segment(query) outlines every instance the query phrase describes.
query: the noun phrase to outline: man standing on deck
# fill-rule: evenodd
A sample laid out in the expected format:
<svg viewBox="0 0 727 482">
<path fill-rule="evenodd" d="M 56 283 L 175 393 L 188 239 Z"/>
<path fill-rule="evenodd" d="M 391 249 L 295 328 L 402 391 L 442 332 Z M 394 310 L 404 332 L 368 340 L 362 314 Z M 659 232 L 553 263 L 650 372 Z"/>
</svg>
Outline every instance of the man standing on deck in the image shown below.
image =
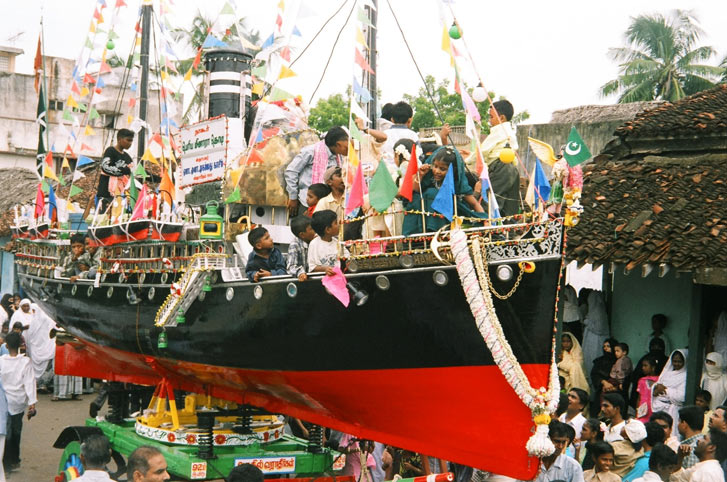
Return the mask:
<svg viewBox="0 0 727 482">
<path fill-rule="evenodd" d="M 120 129 L 117 134 L 117 141 L 115 145 L 107 148 L 104 153 L 100 164 L 101 172 L 98 185 L 96 203 L 102 202 L 100 210 L 105 210 L 115 197 L 123 192 L 131 172 L 130 166 L 133 162 L 131 156 L 126 152 L 131 146 L 134 139 L 134 132 L 128 129 Z"/>
</svg>

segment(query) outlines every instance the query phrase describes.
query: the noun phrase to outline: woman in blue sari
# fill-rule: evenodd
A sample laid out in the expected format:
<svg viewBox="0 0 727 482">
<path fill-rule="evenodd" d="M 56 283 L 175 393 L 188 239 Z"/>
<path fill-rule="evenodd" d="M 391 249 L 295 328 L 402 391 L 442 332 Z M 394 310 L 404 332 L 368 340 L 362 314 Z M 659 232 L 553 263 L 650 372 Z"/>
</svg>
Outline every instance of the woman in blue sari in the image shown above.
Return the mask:
<svg viewBox="0 0 727 482">
<path fill-rule="evenodd" d="M 457 197 L 457 214 L 466 217 L 477 217 L 486 219 L 487 215 L 480 204 L 473 195 L 473 189 L 468 183 L 463 160 L 458 151 L 450 146 L 443 146 L 436 150 L 424 161 L 419 170 L 420 184 L 415 178 L 412 201 L 404 203 L 404 209 L 422 211 L 422 198 L 424 202 L 424 210 L 429 213 L 434 213 L 431 206 L 441 187 L 450 165 L 453 167 L 455 193 Z M 445 217 L 426 215 L 426 228 L 422 229 L 422 216 L 418 214 L 407 214 L 404 220 L 403 227 L 403 235 L 435 231 L 450 223 Z"/>
</svg>

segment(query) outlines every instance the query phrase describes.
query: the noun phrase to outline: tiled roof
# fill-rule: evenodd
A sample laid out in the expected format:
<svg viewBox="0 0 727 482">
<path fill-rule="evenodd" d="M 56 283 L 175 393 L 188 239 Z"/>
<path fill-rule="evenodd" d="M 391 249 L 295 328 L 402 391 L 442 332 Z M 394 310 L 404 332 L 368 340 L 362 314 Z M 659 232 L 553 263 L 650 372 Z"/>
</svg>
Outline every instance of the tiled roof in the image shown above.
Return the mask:
<svg viewBox="0 0 727 482">
<path fill-rule="evenodd" d="M 584 166 L 584 186 L 582 202 L 585 210 L 580 223 L 570 231 L 568 243 L 568 256 L 572 259 L 595 264 L 622 263 L 630 270 L 640 265 L 665 263 L 682 270 L 710 267 L 727 268 L 727 154 L 712 154 L 699 157 L 671 158 L 650 156 L 643 159 L 613 161 L 601 160 Z"/>
<path fill-rule="evenodd" d="M 625 140 L 641 138 L 685 137 L 702 136 L 712 134 L 725 134 L 727 130 L 727 85 L 722 84 L 711 89 L 703 91 L 673 103 L 666 103 L 638 114 L 634 119 L 625 123 L 615 131 L 615 135 Z"/>
</svg>

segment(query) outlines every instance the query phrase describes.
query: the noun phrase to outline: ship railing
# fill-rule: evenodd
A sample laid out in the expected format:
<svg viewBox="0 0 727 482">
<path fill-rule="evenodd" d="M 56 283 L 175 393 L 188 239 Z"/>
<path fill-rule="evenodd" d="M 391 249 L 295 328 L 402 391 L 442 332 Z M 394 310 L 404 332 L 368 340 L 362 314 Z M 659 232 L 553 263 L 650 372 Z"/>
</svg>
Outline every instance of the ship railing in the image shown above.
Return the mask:
<svg viewBox="0 0 727 482">
<path fill-rule="evenodd" d="M 560 254 L 560 237 L 562 230 L 562 220 L 546 215 L 525 213 L 503 218 L 490 219 L 472 218 L 462 218 L 462 229 L 470 238 L 479 237 L 485 247 L 498 253 L 492 258 L 503 260 L 510 258 L 544 257 Z M 451 261 L 451 255 L 449 251 L 449 224 L 446 224 L 440 231 L 417 233 L 406 236 L 402 235 L 345 240 L 340 242 L 340 257 L 349 260 L 349 271 L 394 268 L 398 266 L 404 268 L 437 264 Z M 345 222 L 367 221 L 371 218 L 383 214 L 370 214 Z M 409 212 L 405 215 L 443 216 L 437 213 Z M 540 244 L 547 245 L 542 248 L 532 246 Z"/>
</svg>

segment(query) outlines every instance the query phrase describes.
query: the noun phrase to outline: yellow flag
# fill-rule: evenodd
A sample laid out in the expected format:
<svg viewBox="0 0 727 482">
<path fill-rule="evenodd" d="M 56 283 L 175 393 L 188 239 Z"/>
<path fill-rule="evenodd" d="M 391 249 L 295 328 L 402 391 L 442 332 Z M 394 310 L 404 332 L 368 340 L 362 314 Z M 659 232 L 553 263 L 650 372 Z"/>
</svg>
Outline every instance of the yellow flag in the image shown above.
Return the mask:
<svg viewBox="0 0 727 482">
<path fill-rule="evenodd" d="M 443 27 L 443 29 L 441 45 L 442 50 L 448 53 L 451 53 L 451 48 L 450 39 L 447 27 Z"/>
<path fill-rule="evenodd" d="M 292 77 L 297 75 L 296 73 L 289 68 L 282 64 L 281 68 L 280 73 L 278 78 L 281 79 Z"/>
<path fill-rule="evenodd" d="M 68 159 L 65 156 L 62 161 L 62 169 L 67 168 L 65 169 L 70 169 L 70 167 Z"/>
<path fill-rule="evenodd" d="M 147 148 L 144 153 L 141 159 L 142 160 L 146 160 L 152 162 L 158 163 L 157 159 L 152 155 L 151 150 Z"/>
<path fill-rule="evenodd" d="M 229 186 L 233 187 L 237 185 L 241 176 L 244 166 L 239 167 L 239 168 L 231 170 L 230 173 L 229 177 L 230 181 Z"/>
<path fill-rule="evenodd" d="M 48 167 L 50 166 L 45 165 L 44 168 L 43 173 L 44 177 L 51 179 L 57 182 L 59 181 L 57 177 L 53 171 Z"/>
<path fill-rule="evenodd" d="M 162 70 L 160 75 L 163 81 L 164 79 L 164 81 L 168 80 L 169 76 L 166 70 Z"/>
<path fill-rule="evenodd" d="M 90 125 L 86 125 L 84 133 L 85 136 L 90 136 L 95 135 L 95 131 L 92 129 Z"/>
<path fill-rule="evenodd" d="M 363 33 L 360 28 L 357 27 L 356 37 L 356 41 L 360 44 L 367 48 L 368 48 Z"/>
<path fill-rule="evenodd" d="M 135 40 L 135 45 L 137 46 L 141 45 L 141 37 L 139 36 L 137 36 Z"/>
<path fill-rule="evenodd" d="M 72 108 L 78 108 L 79 106 L 75 99 L 71 96 L 73 95 L 69 95 L 66 105 Z"/>
<path fill-rule="evenodd" d="M 90 91 L 89 90 L 88 88 L 84 86 L 81 90 L 80 97 L 82 98 L 88 95 Z"/>
<path fill-rule="evenodd" d="M 184 77 L 184 81 L 188 81 L 191 80 L 193 69 L 191 68 L 185 73 Z"/>
<path fill-rule="evenodd" d="M 351 141 L 349 139 L 349 147 L 348 154 L 349 166 L 355 169 L 356 168 L 358 167 L 359 161 L 357 154 Z"/>
<path fill-rule="evenodd" d="M 77 211 L 75 208 L 74 204 L 69 200 L 66 200 L 66 208 L 68 213 L 76 213 Z"/>
<path fill-rule="evenodd" d="M 97 21 L 98 19 L 98 24 L 100 24 L 104 23 L 104 19 L 100 11 L 99 14 Z"/>
<path fill-rule="evenodd" d="M 284 0 L 280 0 L 280 2 L 278 4 L 278 8 L 282 10 L 285 8 Z"/>
<path fill-rule="evenodd" d="M 134 119 L 134 116 L 130 114 L 130 115 L 127 116 L 127 124 L 130 125 L 131 125 Z"/>
<path fill-rule="evenodd" d="M 96 27 L 94 22 L 92 21 L 90 25 L 89 32 L 91 33 L 95 33 L 96 31 Z"/>
<path fill-rule="evenodd" d="M 252 93 L 260 96 L 263 94 L 264 88 L 264 83 L 254 83 L 251 90 Z"/>
</svg>

